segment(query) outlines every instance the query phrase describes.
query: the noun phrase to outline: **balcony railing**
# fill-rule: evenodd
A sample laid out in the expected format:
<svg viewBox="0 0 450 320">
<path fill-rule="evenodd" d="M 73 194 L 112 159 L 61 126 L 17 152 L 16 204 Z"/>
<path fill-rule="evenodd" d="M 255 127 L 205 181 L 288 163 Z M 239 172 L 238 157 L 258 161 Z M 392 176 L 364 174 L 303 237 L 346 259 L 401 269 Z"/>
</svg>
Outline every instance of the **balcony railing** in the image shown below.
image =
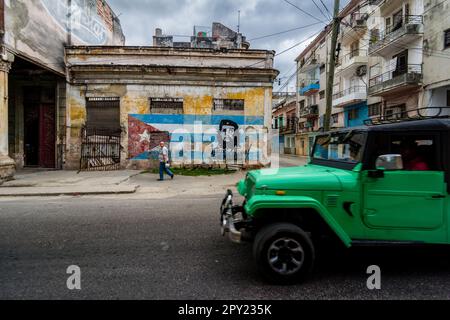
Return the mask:
<svg viewBox="0 0 450 320">
<path fill-rule="evenodd" d="M 287 133 L 295 133 L 298 125 L 299 120 L 297 117 L 287 118 L 287 123 L 279 128 L 280 133 L 286 134 Z"/>
<path fill-rule="evenodd" d="M 306 72 L 312 70 L 317 67 L 319 66 L 319 62 L 315 55 L 312 56 L 302 63 L 301 64 L 300 68 L 300 72 Z"/>
<path fill-rule="evenodd" d="M 308 118 L 317 117 L 319 114 L 319 109 L 318 105 L 310 105 L 312 106 L 305 107 L 300 110 L 300 116 L 303 118 Z"/>
<path fill-rule="evenodd" d="M 367 87 L 365 86 L 352 86 L 352 87 L 337 93 L 333 95 L 333 100 L 336 100 L 354 93 L 366 93 L 367 91 Z"/>
<path fill-rule="evenodd" d="M 300 94 L 303 95 L 304 95 L 310 92 L 311 91 L 320 90 L 320 81 L 318 80 L 306 80 L 305 82 L 304 80 L 300 89 Z"/>
<path fill-rule="evenodd" d="M 357 49 L 359 50 L 354 50 L 349 53 L 345 55 L 344 54 L 343 60 L 344 64 L 348 64 L 349 63 L 356 57 L 366 57 L 367 55 L 367 50 L 363 50 Z"/>
<path fill-rule="evenodd" d="M 373 93 L 389 89 L 396 86 L 406 84 L 419 84 L 422 80 L 422 64 L 410 64 L 397 68 L 396 70 L 387 72 L 372 78 L 369 81 L 369 93 L 373 94 Z"/>
<path fill-rule="evenodd" d="M 408 16 L 403 16 L 401 20 L 391 26 L 387 27 L 385 31 L 377 36 L 372 37 L 369 48 L 370 53 L 376 51 L 385 45 L 387 45 L 406 34 L 419 34 L 424 33 L 420 27 L 423 23 L 423 16 L 419 15 L 406 15 Z"/>
</svg>

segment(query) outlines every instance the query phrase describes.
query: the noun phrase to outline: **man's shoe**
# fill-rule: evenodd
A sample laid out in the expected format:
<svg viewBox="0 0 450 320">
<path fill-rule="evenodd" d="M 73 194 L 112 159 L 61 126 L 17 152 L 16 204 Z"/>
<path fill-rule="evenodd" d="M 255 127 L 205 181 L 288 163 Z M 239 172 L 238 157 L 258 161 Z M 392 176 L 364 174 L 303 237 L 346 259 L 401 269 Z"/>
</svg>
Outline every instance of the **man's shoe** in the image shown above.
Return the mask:
<svg viewBox="0 0 450 320">
<path fill-rule="evenodd" d="M 171 177 L 172 181 L 174 179 L 174 175 L 172 175 Z"/>
<path fill-rule="evenodd" d="M 164 181 L 164 179 L 159 179 L 156 181 Z"/>
</svg>

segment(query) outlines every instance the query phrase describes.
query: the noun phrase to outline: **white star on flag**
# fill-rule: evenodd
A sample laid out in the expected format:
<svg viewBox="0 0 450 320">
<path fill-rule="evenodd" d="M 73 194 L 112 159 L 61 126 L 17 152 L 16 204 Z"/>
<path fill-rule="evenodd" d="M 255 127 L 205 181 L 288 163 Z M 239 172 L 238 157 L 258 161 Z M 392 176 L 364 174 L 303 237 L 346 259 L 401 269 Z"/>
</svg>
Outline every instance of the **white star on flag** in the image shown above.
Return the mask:
<svg viewBox="0 0 450 320">
<path fill-rule="evenodd" d="M 143 134 L 139 134 L 140 138 L 140 143 L 145 142 L 145 141 L 150 142 L 150 133 L 147 131 L 149 130 L 145 130 Z"/>
</svg>

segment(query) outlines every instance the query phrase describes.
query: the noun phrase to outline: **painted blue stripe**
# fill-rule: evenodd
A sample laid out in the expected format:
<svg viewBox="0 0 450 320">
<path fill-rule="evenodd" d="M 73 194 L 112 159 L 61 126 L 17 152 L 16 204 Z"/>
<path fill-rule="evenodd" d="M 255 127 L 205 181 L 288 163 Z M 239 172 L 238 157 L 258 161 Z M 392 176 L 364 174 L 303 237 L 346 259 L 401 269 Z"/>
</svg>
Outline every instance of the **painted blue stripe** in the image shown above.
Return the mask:
<svg viewBox="0 0 450 320">
<path fill-rule="evenodd" d="M 241 126 L 242 125 L 247 125 L 264 126 L 264 117 L 260 116 L 248 116 L 226 115 L 177 115 L 155 114 L 130 114 L 129 116 L 133 117 L 145 123 L 151 124 L 155 124 L 192 125 L 196 123 L 196 122 L 200 122 L 205 125 L 220 125 L 221 120 L 229 120 L 234 122 Z"/>
</svg>

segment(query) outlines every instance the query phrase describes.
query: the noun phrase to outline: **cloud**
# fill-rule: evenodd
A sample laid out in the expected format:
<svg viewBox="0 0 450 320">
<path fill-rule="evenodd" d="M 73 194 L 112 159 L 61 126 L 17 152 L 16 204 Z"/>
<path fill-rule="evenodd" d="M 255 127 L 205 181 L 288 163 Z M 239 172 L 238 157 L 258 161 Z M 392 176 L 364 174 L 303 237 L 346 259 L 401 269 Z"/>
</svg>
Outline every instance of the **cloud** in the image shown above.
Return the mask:
<svg viewBox="0 0 450 320">
<path fill-rule="evenodd" d="M 233 29 L 237 29 L 238 19 L 238 11 L 241 10 L 241 32 L 249 39 L 255 38 L 315 23 L 317 21 L 282 0 L 139 0 L 108 0 L 116 14 L 120 14 L 120 18 L 127 41 L 127 45 L 151 45 L 155 28 L 161 28 L 165 34 L 192 36 L 194 26 L 211 26 L 212 22 L 220 22 Z M 313 34 L 318 32 L 324 27 L 323 23 L 311 27 L 257 40 L 251 41 L 251 48 L 273 50 L 280 52 L 308 38 Z M 275 58 L 275 66 L 281 73 L 282 82 L 295 71 L 295 59 L 308 43 L 305 43 Z M 288 0 L 321 20 L 326 20 L 311 0 Z M 333 0 L 322 0 L 332 13 Z M 290 86 L 290 90 L 295 90 L 295 77 Z M 321 8 L 325 11 L 319 1 L 315 0 Z M 179 38 L 180 41 L 188 38 Z"/>
</svg>

